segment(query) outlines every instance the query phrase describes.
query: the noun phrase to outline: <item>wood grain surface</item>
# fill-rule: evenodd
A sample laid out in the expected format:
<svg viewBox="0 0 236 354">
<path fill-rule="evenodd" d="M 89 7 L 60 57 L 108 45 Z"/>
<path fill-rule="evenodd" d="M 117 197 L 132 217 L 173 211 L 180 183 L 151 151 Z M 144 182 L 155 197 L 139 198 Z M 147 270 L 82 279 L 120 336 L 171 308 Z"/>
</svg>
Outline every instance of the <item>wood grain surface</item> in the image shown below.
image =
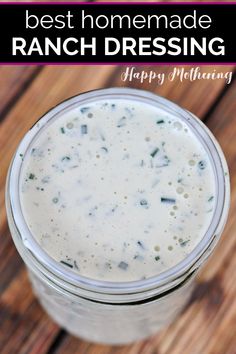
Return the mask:
<svg viewBox="0 0 236 354">
<path fill-rule="evenodd" d="M 0 287 L 1 291 L 0 302 L 0 352 L 5 354 L 10 353 L 28 353 L 123 354 L 164 354 L 168 353 L 205 354 L 236 354 L 236 338 L 235 334 L 236 318 L 236 281 L 235 277 L 236 261 L 236 241 L 235 237 L 236 225 L 235 211 L 236 207 L 236 99 L 236 80 L 230 85 L 225 85 L 223 80 L 213 81 L 177 82 L 167 82 L 161 86 L 146 83 L 122 82 L 120 78 L 125 66 L 65 66 L 51 67 L 30 67 L 1 67 L 0 95 L 1 93 L 0 108 L 1 115 L 0 130 L 1 170 L 0 179 L 1 240 L 0 253 Z M 15 148 L 26 131 L 45 111 L 62 100 L 77 93 L 97 88 L 125 85 L 142 88 L 161 94 L 193 112 L 203 119 L 218 139 L 225 153 L 230 168 L 232 188 L 232 199 L 230 217 L 221 241 L 214 254 L 200 275 L 192 299 L 180 317 L 169 327 L 148 340 L 128 346 L 116 347 L 88 343 L 70 336 L 53 323 L 41 308 L 32 292 L 23 263 L 17 253 L 8 230 L 4 205 L 4 188 L 7 169 Z M 140 67 L 139 70 L 152 70 L 168 74 L 174 67 Z M 201 71 L 210 72 L 214 69 L 225 72 L 235 68 L 222 66 L 214 67 L 201 67 Z"/>
<path fill-rule="evenodd" d="M 0 238 L 0 354 L 44 354 L 48 353 L 69 354 L 236 354 L 236 215 L 236 79 L 228 86 L 223 80 L 209 81 L 202 80 L 193 82 L 185 81 L 181 83 L 177 80 L 158 86 L 155 82 L 141 84 L 137 82 L 126 83 L 121 81 L 120 77 L 125 68 L 121 66 L 87 66 L 29 67 L 21 66 L 9 67 L 0 67 Z M 191 299 L 183 312 L 173 324 L 156 335 L 142 342 L 120 347 L 99 345 L 86 342 L 71 336 L 54 324 L 41 308 L 30 287 L 25 267 L 14 246 L 8 229 L 4 204 L 4 193 L 6 174 L 12 156 L 20 140 L 33 123 L 47 110 L 64 99 L 84 91 L 111 86 L 128 86 L 146 89 L 169 98 L 199 116 L 209 127 L 219 141 L 225 153 L 230 169 L 232 197 L 230 215 L 220 243 L 213 256 L 201 272 Z M 224 72 L 235 71 L 235 67 L 217 66 L 202 66 L 201 71 L 210 72 L 214 69 Z M 153 67 L 139 67 L 139 70 L 153 70 L 167 74 L 174 68 L 170 66 L 155 66 Z"/>
</svg>

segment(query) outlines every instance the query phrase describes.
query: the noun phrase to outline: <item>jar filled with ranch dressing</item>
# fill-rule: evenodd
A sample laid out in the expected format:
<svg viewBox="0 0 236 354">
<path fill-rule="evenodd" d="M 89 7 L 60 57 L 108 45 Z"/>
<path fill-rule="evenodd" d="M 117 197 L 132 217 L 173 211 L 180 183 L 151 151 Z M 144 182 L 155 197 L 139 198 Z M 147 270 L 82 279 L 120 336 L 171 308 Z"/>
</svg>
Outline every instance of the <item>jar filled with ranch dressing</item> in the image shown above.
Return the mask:
<svg viewBox="0 0 236 354">
<path fill-rule="evenodd" d="M 171 102 L 150 92 L 124 88 L 112 88 L 88 92 L 66 100 L 46 113 L 30 130 L 22 140 L 13 158 L 9 171 L 6 190 L 7 216 L 13 240 L 28 269 L 34 291 L 46 312 L 60 325 L 71 333 L 84 339 L 103 343 L 122 344 L 142 339 L 153 334 L 171 322 L 183 308 L 190 296 L 196 274 L 211 253 L 219 239 L 226 221 L 229 205 L 229 182 L 227 166 L 221 149 L 209 130 L 194 115 Z"/>
</svg>

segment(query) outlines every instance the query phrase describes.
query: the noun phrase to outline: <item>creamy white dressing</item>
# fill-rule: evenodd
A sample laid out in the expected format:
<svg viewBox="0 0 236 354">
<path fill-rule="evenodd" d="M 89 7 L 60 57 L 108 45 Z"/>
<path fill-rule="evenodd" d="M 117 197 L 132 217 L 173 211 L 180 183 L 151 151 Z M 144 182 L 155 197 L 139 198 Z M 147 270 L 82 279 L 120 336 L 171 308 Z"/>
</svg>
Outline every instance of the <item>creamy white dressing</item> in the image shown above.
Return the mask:
<svg viewBox="0 0 236 354">
<path fill-rule="evenodd" d="M 191 130 L 183 121 L 158 108 L 145 103 L 123 99 L 115 99 L 111 101 L 100 101 L 76 108 L 60 116 L 44 129 L 35 139 L 29 152 L 23 158 L 20 192 L 23 214 L 30 230 L 37 241 L 51 257 L 82 275 L 95 279 L 114 281 L 131 281 L 151 277 L 175 265 L 185 258 L 201 240 L 210 225 L 214 209 L 216 188 L 213 169 L 204 147 Z"/>
</svg>

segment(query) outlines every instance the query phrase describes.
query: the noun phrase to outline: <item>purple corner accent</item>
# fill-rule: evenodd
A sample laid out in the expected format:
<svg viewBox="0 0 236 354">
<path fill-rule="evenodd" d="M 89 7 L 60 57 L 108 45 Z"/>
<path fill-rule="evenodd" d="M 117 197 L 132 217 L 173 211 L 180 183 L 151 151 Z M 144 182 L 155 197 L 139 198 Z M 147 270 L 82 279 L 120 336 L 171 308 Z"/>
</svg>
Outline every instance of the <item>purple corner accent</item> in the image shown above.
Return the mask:
<svg viewBox="0 0 236 354">
<path fill-rule="evenodd" d="M 126 1 L 122 2 L 110 1 L 106 1 L 97 3 L 85 2 L 78 2 L 66 1 L 60 2 L 56 1 L 54 2 L 50 1 L 42 2 L 44 1 L 34 2 L 30 2 L 32 1 L 26 2 L 1 2 L 0 5 L 87 5 L 91 6 L 96 5 L 96 6 L 107 5 L 148 5 L 156 5 L 154 6 L 161 5 L 214 5 L 236 5 L 236 2 L 229 1 L 225 1 L 221 0 L 223 1 L 216 1 L 210 2 L 212 1 L 201 2 L 197 1 L 191 2 L 186 2 L 182 1 L 178 2 L 147 2 L 149 1 L 144 2 L 144 1 L 140 2 L 136 1 L 131 3 L 131 2 Z"/>
</svg>

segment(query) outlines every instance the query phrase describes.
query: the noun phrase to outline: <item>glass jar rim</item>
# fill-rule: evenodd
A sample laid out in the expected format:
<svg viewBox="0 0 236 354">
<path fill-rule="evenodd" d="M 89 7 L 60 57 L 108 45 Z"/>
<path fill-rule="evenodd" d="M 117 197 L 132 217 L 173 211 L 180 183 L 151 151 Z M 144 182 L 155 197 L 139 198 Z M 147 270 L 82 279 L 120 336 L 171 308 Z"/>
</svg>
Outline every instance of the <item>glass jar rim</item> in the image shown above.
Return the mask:
<svg viewBox="0 0 236 354">
<path fill-rule="evenodd" d="M 79 94 L 64 101 L 52 108 L 39 119 L 26 134 L 20 143 L 13 158 L 9 172 L 9 181 L 8 186 L 10 201 L 10 205 L 15 226 L 22 238 L 24 245 L 29 252 L 29 256 L 33 256 L 45 269 L 67 283 L 77 287 L 82 288 L 100 293 L 119 294 L 139 292 L 161 287 L 171 282 L 175 283 L 177 279 L 182 277 L 197 268 L 202 261 L 207 250 L 217 238 L 217 234 L 220 234 L 226 222 L 229 206 L 229 199 L 230 191 L 227 165 L 222 150 L 212 134 L 206 126 L 196 117 L 193 114 L 167 99 L 145 90 L 129 88 L 107 88 L 105 89 L 94 90 Z M 83 276 L 64 266 L 52 258 L 47 252 L 43 250 L 30 231 L 23 216 L 20 200 L 20 176 L 23 163 L 22 155 L 24 156 L 30 147 L 32 142 L 43 128 L 60 114 L 66 110 L 70 110 L 75 106 L 81 105 L 85 103 L 98 101 L 104 99 L 121 99 L 136 100 L 159 107 L 161 107 L 182 119 L 188 124 L 194 133 L 201 141 L 211 160 L 215 174 L 217 193 L 215 208 L 211 223 L 208 229 L 200 241 L 192 251 L 183 260 L 172 267 L 156 275 L 146 279 L 126 282 L 116 282 L 97 280 Z"/>
</svg>

